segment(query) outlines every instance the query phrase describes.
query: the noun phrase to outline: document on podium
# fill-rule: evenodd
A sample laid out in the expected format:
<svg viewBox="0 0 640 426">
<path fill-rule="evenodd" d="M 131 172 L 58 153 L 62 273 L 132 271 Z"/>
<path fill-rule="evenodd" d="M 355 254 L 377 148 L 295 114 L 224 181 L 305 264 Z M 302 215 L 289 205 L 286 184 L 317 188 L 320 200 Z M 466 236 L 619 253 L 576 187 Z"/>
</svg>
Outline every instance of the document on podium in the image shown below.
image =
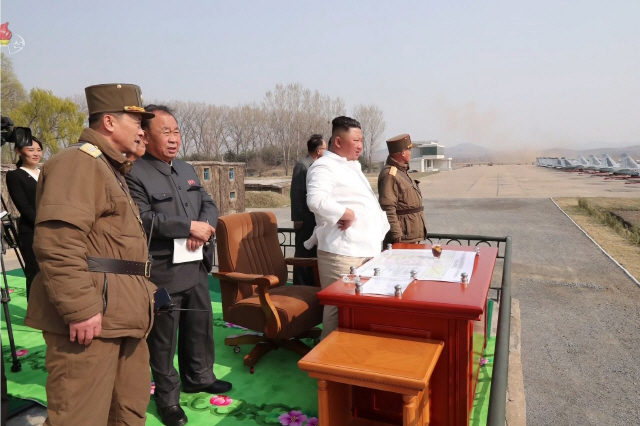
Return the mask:
<svg viewBox="0 0 640 426">
<path fill-rule="evenodd" d="M 358 274 L 365 277 L 374 275 L 374 268 L 380 268 L 380 276 L 405 277 L 410 277 L 412 271 L 416 271 L 418 280 L 440 281 L 461 283 L 461 273 L 467 273 L 470 282 L 476 257 L 476 252 L 445 249 L 439 258 L 435 258 L 430 250 L 414 249 L 391 249 L 383 252 L 361 266 L 357 270 Z"/>
<path fill-rule="evenodd" d="M 401 288 L 400 293 L 401 295 L 407 287 L 414 281 L 410 278 L 400 278 L 376 276 L 368 279 L 368 281 L 364 282 L 361 289 L 361 294 L 374 294 L 391 296 L 395 296 L 395 286 L 400 284 Z"/>
<path fill-rule="evenodd" d="M 203 247 L 201 246 L 194 251 L 189 251 L 187 247 L 187 238 L 180 238 L 178 239 L 174 239 L 173 262 L 175 264 L 190 262 L 195 261 L 199 261 L 203 259 Z"/>
</svg>

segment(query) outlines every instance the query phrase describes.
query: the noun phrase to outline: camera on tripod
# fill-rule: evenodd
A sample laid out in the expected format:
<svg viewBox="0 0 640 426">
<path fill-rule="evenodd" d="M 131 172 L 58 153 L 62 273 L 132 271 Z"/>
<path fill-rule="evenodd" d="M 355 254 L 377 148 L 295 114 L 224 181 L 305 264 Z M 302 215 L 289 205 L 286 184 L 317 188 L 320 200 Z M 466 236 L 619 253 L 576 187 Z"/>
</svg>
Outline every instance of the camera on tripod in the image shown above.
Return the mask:
<svg viewBox="0 0 640 426">
<path fill-rule="evenodd" d="M 2 116 L 1 119 L 1 146 L 8 142 L 10 143 L 14 143 L 16 148 L 21 148 L 25 146 L 32 146 L 32 134 L 30 128 L 26 127 L 16 127 L 11 119 L 11 118 Z"/>
<path fill-rule="evenodd" d="M 3 282 L 3 286 L 0 286 L 0 302 L 2 303 L 13 363 L 11 369 L 12 373 L 21 371 L 21 364 L 18 359 L 13 335 L 8 304 L 11 300 L 8 285 L 4 260 L 4 255 L 6 251 L 5 246 L 5 240 L 10 248 L 14 249 L 21 266 L 24 272 L 24 266 L 23 259 L 19 251 L 19 242 L 17 232 L 10 214 L 6 214 L 0 221 L 0 226 L 2 230 L 0 237 L 0 264 Z M 30 128 L 24 127 L 16 127 L 11 119 L 3 116 L 0 119 L 1 146 L 8 142 L 14 144 L 16 148 L 20 148 L 32 145 L 32 134 Z M 8 211 L 4 198 L 0 196 L 3 211 Z"/>
</svg>

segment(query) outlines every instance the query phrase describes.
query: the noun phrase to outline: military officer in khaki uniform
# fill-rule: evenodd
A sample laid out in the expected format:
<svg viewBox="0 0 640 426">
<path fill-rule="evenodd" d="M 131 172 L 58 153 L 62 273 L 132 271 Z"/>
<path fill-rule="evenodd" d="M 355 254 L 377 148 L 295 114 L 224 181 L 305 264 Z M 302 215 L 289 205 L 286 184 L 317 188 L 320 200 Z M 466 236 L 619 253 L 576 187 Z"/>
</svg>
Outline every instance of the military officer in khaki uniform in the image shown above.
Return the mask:
<svg viewBox="0 0 640 426">
<path fill-rule="evenodd" d="M 48 418 L 45 425 L 144 425 L 150 390 L 149 352 L 145 338 L 153 324 L 153 293 L 156 287 L 150 282 L 146 238 L 137 207 L 131 198 L 124 177 L 133 164 L 124 156 L 135 154 L 142 138 L 141 119 L 155 116 L 144 111 L 139 87 L 128 84 L 107 84 L 85 88 L 89 113 L 89 127 L 83 131 L 77 143 L 61 151 L 44 164 L 38 184 L 34 247 L 40 270 L 33 283 L 25 321 L 26 325 L 43 331 L 46 348 Z"/>
<path fill-rule="evenodd" d="M 422 196 L 419 187 L 419 181 L 415 181 L 408 175 L 408 171 L 412 145 L 409 134 L 403 134 L 387 140 L 389 154 L 385 166 L 379 175 L 378 182 L 379 202 L 381 207 L 387 214 L 390 229 L 385 238 L 384 245 L 391 243 L 404 242 L 418 242 L 424 240 L 427 235 L 425 218 L 423 212 Z"/>
</svg>

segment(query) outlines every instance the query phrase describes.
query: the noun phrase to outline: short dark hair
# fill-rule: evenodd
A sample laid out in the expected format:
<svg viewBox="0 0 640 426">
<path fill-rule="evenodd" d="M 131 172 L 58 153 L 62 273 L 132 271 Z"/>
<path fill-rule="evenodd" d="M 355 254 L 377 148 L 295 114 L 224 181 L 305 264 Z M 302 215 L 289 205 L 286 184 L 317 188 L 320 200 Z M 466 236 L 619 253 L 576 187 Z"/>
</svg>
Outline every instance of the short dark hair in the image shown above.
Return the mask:
<svg viewBox="0 0 640 426">
<path fill-rule="evenodd" d="M 41 150 L 44 151 L 44 148 L 42 143 L 39 139 L 34 136 L 32 136 L 32 144 L 26 146 L 32 146 L 33 144 L 33 142 L 35 142 L 39 145 Z M 18 160 L 16 163 L 16 168 L 18 168 L 22 167 L 23 163 L 22 157 L 21 159 L 20 156 Z M 23 146 L 18 149 L 22 150 Z"/>
<path fill-rule="evenodd" d="M 100 113 L 95 113 L 90 115 L 88 119 L 88 123 L 89 127 L 95 129 L 95 126 L 99 124 L 102 120 L 105 115 L 111 115 L 119 117 L 123 114 L 125 113 L 122 112 L 104 112 Z"/>
<path fill-rule="evenodd" d="M 177 121 L 172 110 L 168 106 L 164 105 L 159 105 L 151 104 L 144 107 L 145 111 L 153 113 L 157 111 L 161 111 L 170 115 Z M 149 130 L 150 126 L 150 121 L 151 119 L 143 118 L 141 122 L 141 128 Z"/>
<path fill-rule="evenodd" d="M 332 136 L 338 131 L 348 131 L 352 128 L 356 128 L 361 129 L 361 124 L 356 120 L 350 117 L 344 116 L 340 116 L 332 119 Z"/>
<path fill-rule="evenodd" d="M 314 152 L 323 145 L 323 136 L 320 134 L 313 134 L 307 142 L 307 146 L 309 154 L 310 153 Z"/>
</svg>

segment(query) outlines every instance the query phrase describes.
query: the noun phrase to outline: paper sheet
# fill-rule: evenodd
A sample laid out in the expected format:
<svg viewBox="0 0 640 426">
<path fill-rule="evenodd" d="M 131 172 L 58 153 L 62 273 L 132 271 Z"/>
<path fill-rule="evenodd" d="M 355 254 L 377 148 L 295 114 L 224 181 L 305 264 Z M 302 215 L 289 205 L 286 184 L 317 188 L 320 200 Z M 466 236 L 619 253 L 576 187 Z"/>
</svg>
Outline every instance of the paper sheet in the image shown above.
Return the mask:
<svg viewBox="0 0 640 426">
<path fill-rule="evenodd" d="M 183 263 L 202 260 L 203 258 L 203 250 L 202 246 L 193 252 L 188 250 L 187 245 L 187 238 L 182 238 L 180 239 L 174 239 L 173 262 L 175 264 Z"/>
<path fill-rule="evenodd" d="M 469 281 L 471 280 L 476 254 L 475 252 L 453 250 L 444 249 L 440 258 L 434 258 L 430 250 L 414 249 L 393 249 L 381 253 L 357 269 L 359 275 L 366 277 L 374 275 L 373 268 L 380 267 L 380 275 L 384 277 L 410 277 L 411 270 L 416 270 L 419 280 L 441 281 L 461 283 L 461 272 L 467 273 Z"/>
<path fill-rule="evenodd" d="M 401 293 L 414 281 L 409 278 L 397 278 L 377 276 L 369 279 L 362 284 L 361 294 L 374 294 L 391 296 L 395 296 L 395 285 L 401 285 Z"/>
</svg>

